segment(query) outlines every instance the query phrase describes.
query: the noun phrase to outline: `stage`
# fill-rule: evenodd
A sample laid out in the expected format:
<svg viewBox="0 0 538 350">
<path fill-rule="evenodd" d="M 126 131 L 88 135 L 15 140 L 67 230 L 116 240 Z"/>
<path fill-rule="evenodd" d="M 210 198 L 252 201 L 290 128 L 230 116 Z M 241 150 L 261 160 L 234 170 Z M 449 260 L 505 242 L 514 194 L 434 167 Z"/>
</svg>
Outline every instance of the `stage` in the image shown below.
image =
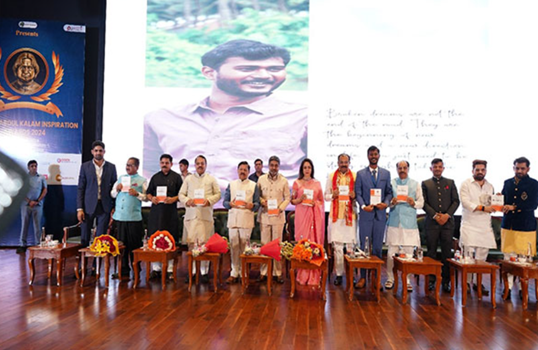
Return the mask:
<svg viewBox="0 0 538 350">
<path fill-rule="evenodd" d="M 510 302 L 502 301 L 502 286 L 497 282 L 497 308 L 493 309 L 488 296 L 479 301 L 475 290 L 467 297 L 467 307 L 461 307 L 461 290 L 457 290 L 453 300 L 448 293 L 441 292 L 441 306 L 437 306 L 434 297 L 424 295 L 422 278 L 418 287 L 412 277 L 414 292 L 409 294 L 408 303 L 402 306 L 401 291 L 395 297 L 391 291 L 383 290 L 379 304 L 369 288 L 355 291 L 355 299 L 350 303 L 344 286 L 334 287 L 333 278 L 327 285 L 327 301 L 321 301 L 319 289 L 298 285 L 294 299 L 289 298 L 291 285 L 288 278 L 283 285 L 273 283 L 273 296 L 268 296 L 265 283 L 253 283 L 243 296 L 240 284 L 224 285 L 214 294 L 212 283 L 195 286 L 189 294 L 185 282 L 187 259 L 185 253 L 180 259 L 178 283 L 168 282 L 165 291 L 161 290 L 160 280 L 152 280 L 146 286 L 143 266 L 140 287 L 132 289 L 133 279 L 121 282 L 111 279 L 109 288 L 104 288 L 104 275 L 97 287 L 95 277 L 87 276 L 84 288 L 79 287 L 74 274 L 75 259 L 68 259 L 62 288 L 56 286 L 56 277 L 47 280 L 46 261 L 36 261 L 36 274 L 33 286 L 29 286 L 28 255 L 17 255 L 14 249 L 0 249 L 0 276 L 3 282 L 0 292 L 2 311 L 0 321 L 0 349 L 84 349 L 146 349 L 150 348 L 183 349 L 452 349 L 532 349 L 538 347 L 538 317 L 534 281 L 529 285 L 529 310 L 524 311 L 516 289 Z M 229 257 L 224 257 L 223 280 L 229 276 Z M 489 277 L 484 276 L 484 285 L 490 290 Z M 252 270 L 251 279 L 258 277 L 258 270 Z"/>
</svg>

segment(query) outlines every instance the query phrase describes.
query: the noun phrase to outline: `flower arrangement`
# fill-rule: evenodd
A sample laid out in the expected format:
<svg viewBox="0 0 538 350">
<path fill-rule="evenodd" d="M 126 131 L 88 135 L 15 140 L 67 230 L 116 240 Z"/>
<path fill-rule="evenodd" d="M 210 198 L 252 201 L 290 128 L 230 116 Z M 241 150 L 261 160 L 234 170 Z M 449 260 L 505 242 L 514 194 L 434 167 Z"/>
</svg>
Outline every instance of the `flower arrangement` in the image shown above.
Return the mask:
<svg viewBox="0 0 538 350">
<path fill-rule="evenodd" d="M 148 246 L 150 250 L 161 251 L 172 251 L 176 248 L 175 244 L 175 240 L 173 236 L 167 231 L 157 231 L 151 235 L 148 242 Z"/>
<path fill-rule="evenodd" d="M 198 241 L 196 242 L 194 247 L 191 253 L 193 257 L 196 257 L 203 254 L 207 252 L 212 253 L 222 253 L 224 254 L 228 252 L 229 248 L 229 242 L 227 238 L 220 236 L 217 232 L 209 238 L 209 239 L 205 244 L 199 245 Z"/>
<path fill-rule="evenodd" d="M 295 259 L 308 262 L 319 266 L 323 263 L 324 259 L 324 250 L 322 245 L 312 242 L 307 239 L 302 239 L 297 243 L 293 249 L 292 255 L 292 259 Z"/>
<path fill-rule="evenodd" d="M 96 256 L 103 257 L 110 253 L 112 256 L 116 256 L 119 254 L 118 241 L 113 237 L 109 235 L 102 235 L 95 238 L 90 248 L 91 251 L 97 253 Z"/>
<path fill-rule="evenodd" d="M 201 245 L 195 245 L 191 253 L 193 257 L 196 257 L 205 253 L 206 251 L 207 253 L 207 248 L 205 244 Z"/>
<path fill-rule="evenodd" d="M 260 246 L 257 245 L 259 244 L 253 243 L 247 243 L 247 246 L 246 246 L 244 251 L 243 254 L 248 255 L 256 255 L 260 254 Z"/>
<path fill-rule="evenodd" d="M 285 241 L 280 243 L 281 249 L 281 256 L 288 260 L 291 260 L 293 254 L 294 244 L 288 241 Z"/>
</svg>

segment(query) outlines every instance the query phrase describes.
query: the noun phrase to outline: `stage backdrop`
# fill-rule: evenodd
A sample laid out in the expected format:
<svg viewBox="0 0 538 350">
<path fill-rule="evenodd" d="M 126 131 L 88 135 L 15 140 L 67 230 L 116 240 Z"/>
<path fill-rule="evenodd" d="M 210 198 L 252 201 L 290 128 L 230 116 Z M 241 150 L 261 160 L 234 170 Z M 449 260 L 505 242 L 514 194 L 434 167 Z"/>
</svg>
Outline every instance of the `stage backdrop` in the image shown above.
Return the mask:
<svg viewBox="0 0 538 350">
<path fill-rule="evenodd" d="M 0 21 L 0 120 L 0 150 L 18 162 L 25 168 L 28 161 L 34 158 L 38 163 L 38 173 L 47 176 L 48 192 L 44 204 L 44 224 L 48 232 L 59 236 L 64 225 L 72 222 L 76 212 L 76 188 L 81 160 L 85 32 L 85 26 L 71 23 L 44 21 L 34 21 L 27 19 Z M 7 246 L 19 245 L 20 216 L 6 232 L 0 232 L 0 245 Z M 25 74 L 23 70 L 13 69 L 25 59 L 30 60 L 34 74 Z"/>
<path fill-rule="evenodd" d="M 411 177 L 420 181 L 431 177 L 430 161 L 437 156 L 445 160 L 445 176 L 454 179 L 458 185 L 471 176 L 473 159 L 488 160 L 488 179 L 499 192 L 504 180 L 513 176 L 512 163 L 515 158 L 526 155 L 531 161 L 531 170 L 538 159 L 533 122 L 537 117 L 538 73 L 538 22 L 534 17 L 538 10 L 538 2 L 531 0 L 513 2 L 493 1 L 442 0 L 398 1 L 347 0 L 215 1 L 152 0 L 132 2 L 118 0 L 107 2 L 106 72 L 104 104 L 104 140 L 107 145 L 107 158 L 122 165 L 130 155 L 143 159 L 143 174 L 149 175 L 157 170 L 158 152 L 172 153 L 176 161 L 186 157 L 192 164 L 197 153 L 206 154 L 209 170 L 224 185 L 236 176 L 234 172 L 239 161 L 248 160 L 251 165 L 258 156 L 266 162 L 272 152 L 287 159 L 283 173 L 291 179 L 297 176 L 296 158 L 288 157 L 290 150 L 304 150 L 294 147 L 304 136 L 295 126 L 302 116 L 288 116 L 288 123 L 271 125 L 268 129 L 259 123 L 260 132 L 252 137 L 256 115 L 246 121 L 236 115 L 205 118 L 203 127 L 195 115 L 181 107 L 201 101 L 211 93 L 211 82 L 202 74 L 200 57 L 212 48 L 231 39 L 253 39 L 287 48 L 291 53 L 287 80 L 272 96 L 308 106 L 308 125 L 306 153 L 314 161 L 316 177 L 325 185 L 327 174 L 336 169 L 337 154 L 345 152 L 351 155 L 351 167 L 354 172 L 368 165 L 367 148 L 376 144 L 381 150 L 380 166 L 388 168 L 394 178 L 398 160 L 409 160 Z M 128 30 L 125 26 L 125 6 L 129 6 Z M 287 132 L 291 133 L 288 138 L 279 138 Z"/>
</svg>

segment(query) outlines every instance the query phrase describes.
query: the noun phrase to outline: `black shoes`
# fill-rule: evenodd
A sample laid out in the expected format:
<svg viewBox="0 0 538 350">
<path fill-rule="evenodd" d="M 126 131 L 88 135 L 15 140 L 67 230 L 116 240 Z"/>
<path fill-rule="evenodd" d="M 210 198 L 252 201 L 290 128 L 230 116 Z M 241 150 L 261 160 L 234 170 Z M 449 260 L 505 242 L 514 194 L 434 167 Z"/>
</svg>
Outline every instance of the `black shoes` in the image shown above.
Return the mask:
<svg viewBox="0 0 538 350">
<path fill-rule="evenodd" d="M 259 282 L 263 282 L 267 281 L 267 276 L 265 275 L 260 275 L 257 280 Z"/>
<path fill-rule="evenodd" d="M 209 278 L 208 274 L 204 274 L 206 275 L 202 274 L 200 279 L 201 283 L 202 283 L 206 284 L 209 283 Z"/>
<path fill-rule="evenodd" d="M 341 276 L 336 276 L 335 280 L 334 281 L 334 285 L 337 286 L 341 285 L 342 283 L 343 277 Z"/>
<path fill-rule="evenodd" d="M 282 276 L 273 276 L 273 281 L 278 282 L 276 283 L 283 284 L 284 282 L 284 280 Z"/>
<path fill-rule="evenodd" d="M 451 287 L 449 283 L 443 283 L 442 286 L 442 290 L 447 293 L 450 293 L 451 291 Z"/>
<path fill-rule="evenodd" d="M 435 289 L 436 283 L 437 282 L 429 282 L 429 286 L 428 287 L 429 291 L 433 291 Z"/>
<path fill-rule="evenodd" d="M 482 295 L 487 296 L 489 296 L 489 291 L 484 287 L 486 286 L 482 285 L 481 286 Z M 475 284 L 473 284 L 473 289 L 474 291 L 478 291 L 478 286 Z"/>
<path fill-rule="evenodd" d="M 27 248 L 23 246 L 21 246 L 17 248 L 16 251 L 17 254 L 22 254 L 26 252 Z"/>
</svg>

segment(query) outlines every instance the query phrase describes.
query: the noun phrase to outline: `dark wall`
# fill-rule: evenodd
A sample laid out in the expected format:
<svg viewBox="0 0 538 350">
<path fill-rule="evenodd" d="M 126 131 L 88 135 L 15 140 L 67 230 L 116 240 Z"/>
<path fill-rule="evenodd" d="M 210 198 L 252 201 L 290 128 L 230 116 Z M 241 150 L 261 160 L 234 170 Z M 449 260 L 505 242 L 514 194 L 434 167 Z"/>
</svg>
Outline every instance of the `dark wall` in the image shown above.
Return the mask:
<svg viewBox="0 0 538 350">
<path fill-rule="evenodd" d="M 11 18 L 19 20 L 47 20 L 62 21 L 77 24 L 86 24 L 85 72 L 84 95 L 82 161 L 91 160 L 90 148 L 93 141 L 102 137 L 103 88 L 104 64 L 105 20 L 106 0 L 0 0 L 0 18 Z"/>
</svg>

